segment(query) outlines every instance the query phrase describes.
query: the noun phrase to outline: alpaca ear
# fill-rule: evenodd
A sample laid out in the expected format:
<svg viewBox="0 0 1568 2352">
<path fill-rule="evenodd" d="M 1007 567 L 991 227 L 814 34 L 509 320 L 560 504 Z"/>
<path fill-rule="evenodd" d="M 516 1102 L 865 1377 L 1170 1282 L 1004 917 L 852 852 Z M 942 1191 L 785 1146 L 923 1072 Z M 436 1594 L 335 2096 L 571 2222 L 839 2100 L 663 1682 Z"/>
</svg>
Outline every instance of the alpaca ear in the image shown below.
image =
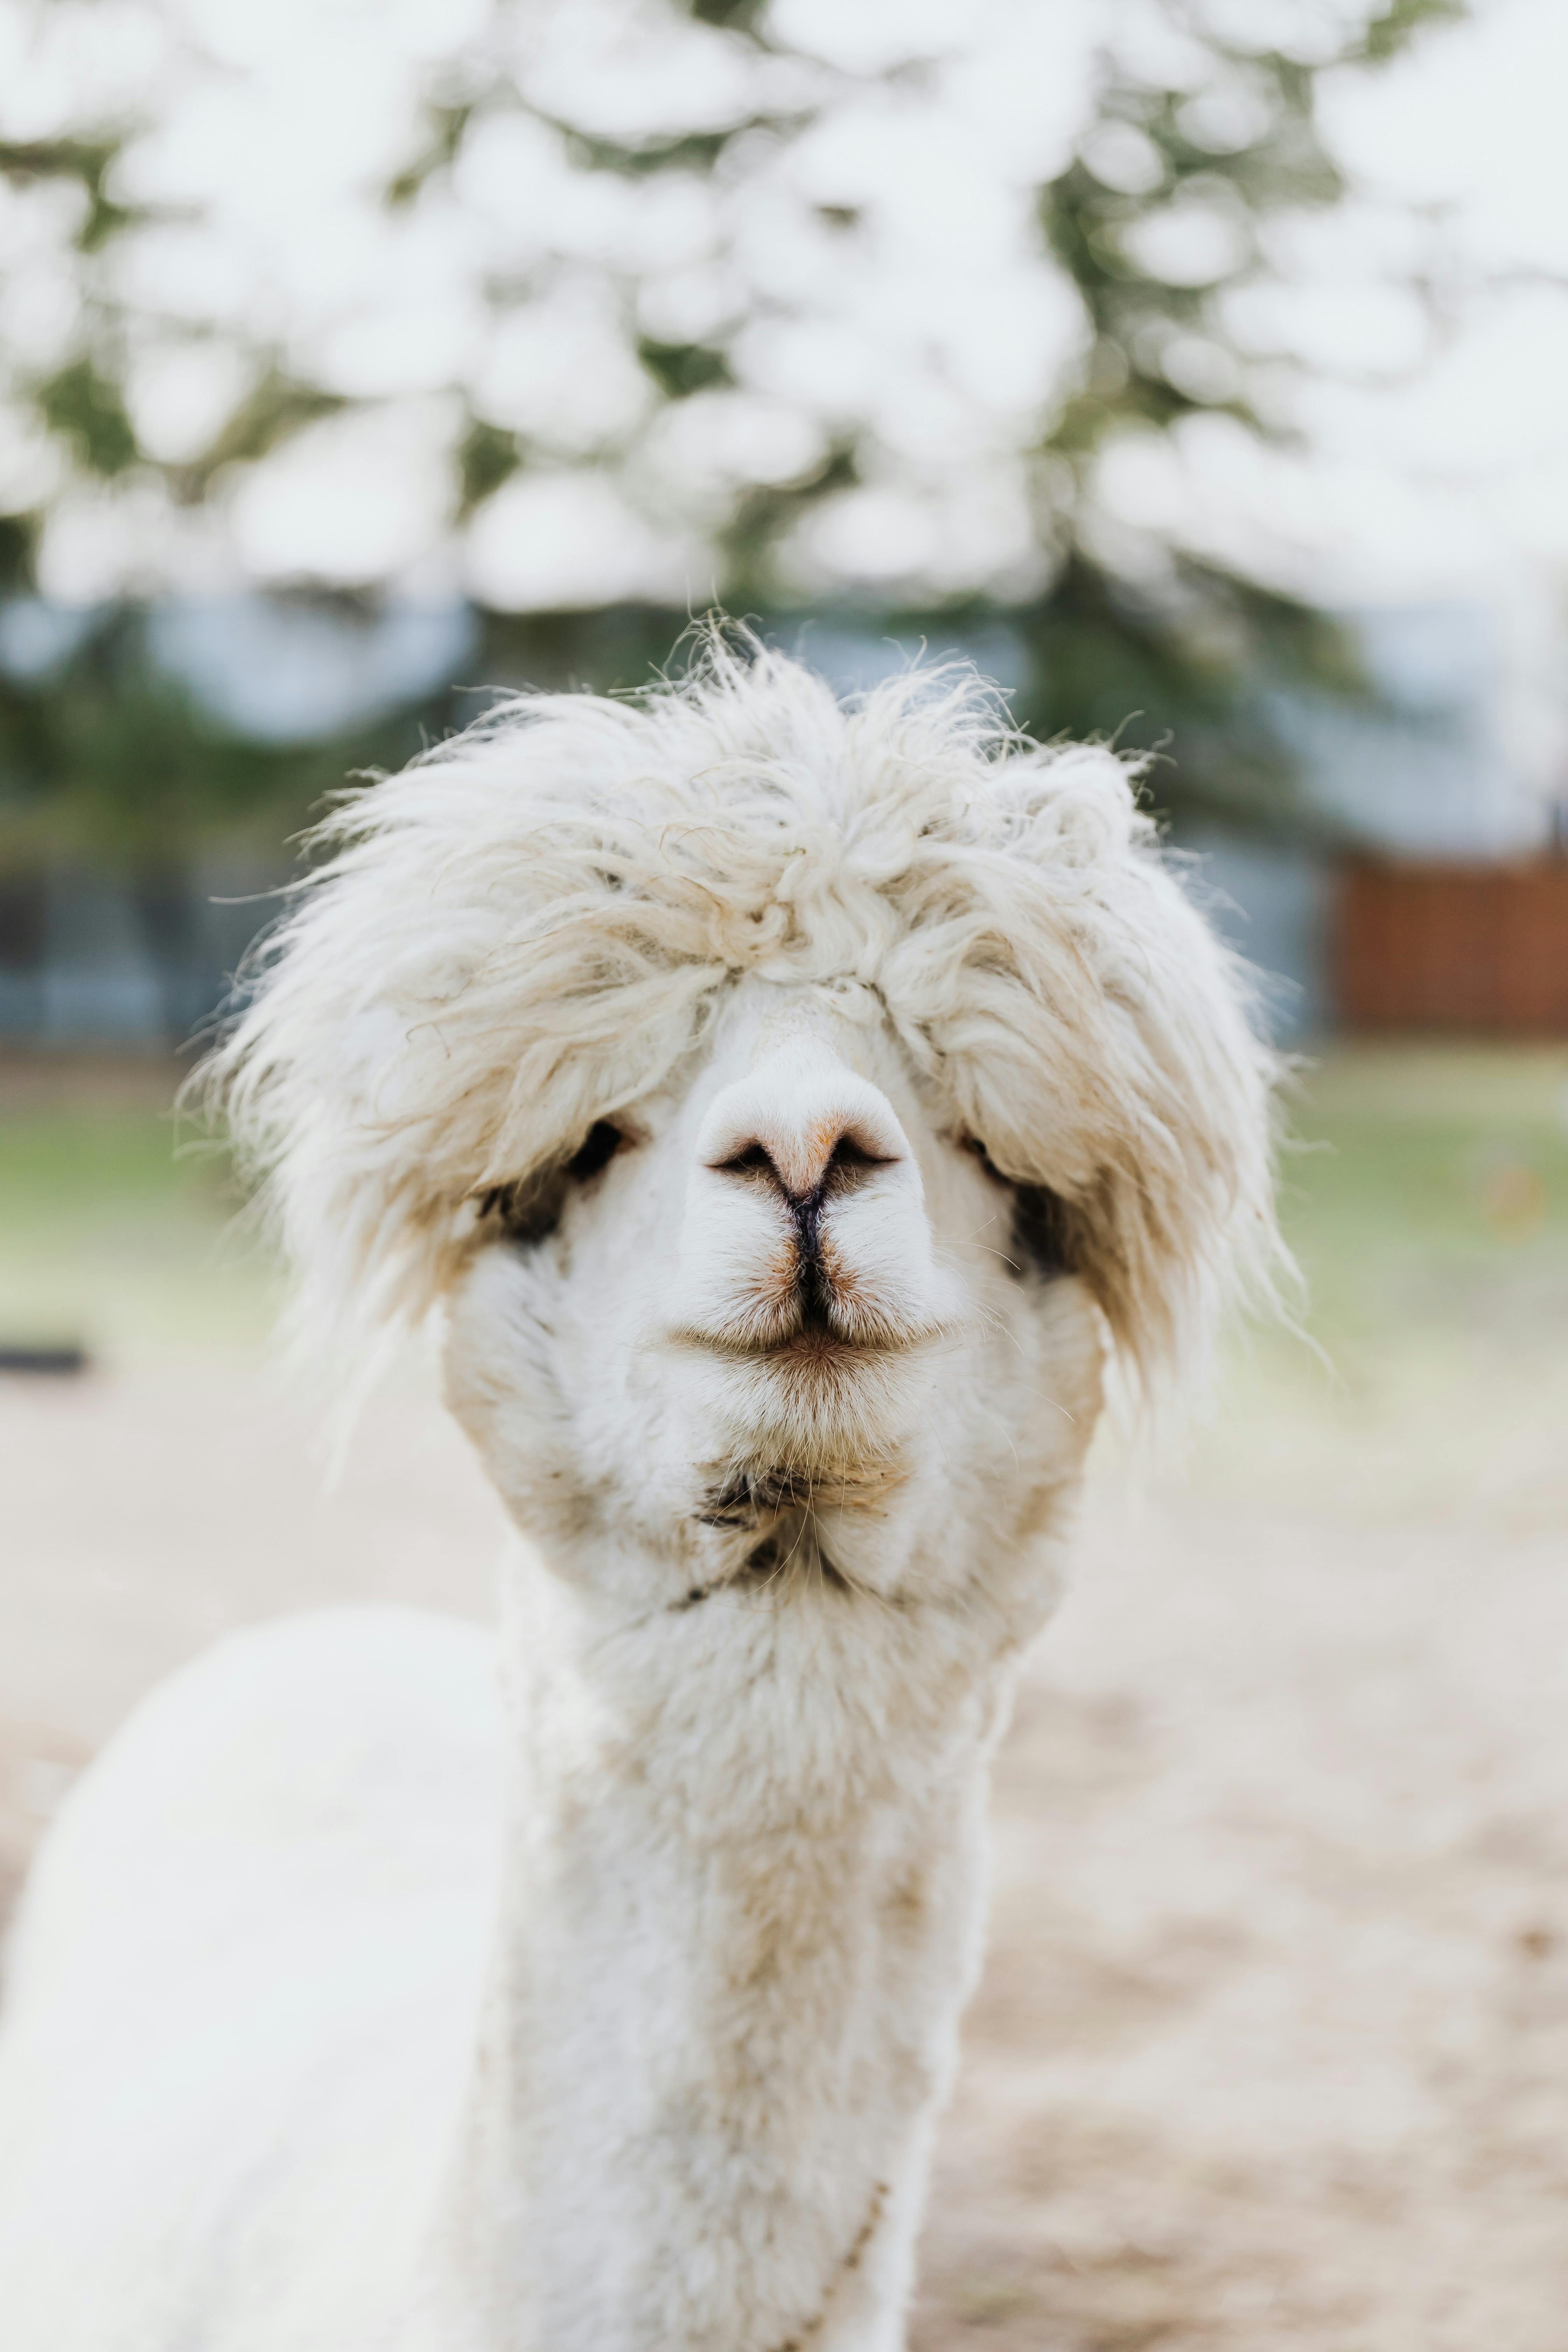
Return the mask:
<svg viewBox="0 0 1568 2352">
<path fill-rule="evenodd" d="M 1235 1299 L 1268 1303 L 1289 1262 L 1279 1236 L 1273 1204 L 1273 1093 L 1282 1065 L 1255 1029 L 1256 986 L 1250 970 L 1218 940 L 1135 803 L 1132 773 L 1107 750 L 1091 745 L 1009 760 L 995 778 L 1009 832 L 1005 853 L 971 866 L 969 903 L 947 925 L 959 966 L 922 984 L 908 957 L 904 1034 L 948 1097 L 956 1124 L 978 1139 L 998 1171 L 1020 1187 L 1020 1225 L 1034 1215 L 1057 1262 L 1083 1279 L 1102 1309 L 1132 1391 L 1145 1398 L 1202 1387 L 1221 1312 Z"/>
</svg>

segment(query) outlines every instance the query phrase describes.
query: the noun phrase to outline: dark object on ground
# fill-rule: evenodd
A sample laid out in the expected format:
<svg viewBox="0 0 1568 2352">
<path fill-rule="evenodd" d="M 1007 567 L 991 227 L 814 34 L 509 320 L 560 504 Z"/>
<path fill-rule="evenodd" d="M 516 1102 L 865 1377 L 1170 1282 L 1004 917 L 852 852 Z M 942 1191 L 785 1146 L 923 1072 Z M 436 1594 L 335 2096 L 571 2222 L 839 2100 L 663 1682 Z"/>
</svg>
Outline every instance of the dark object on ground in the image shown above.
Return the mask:
<svg viewBox="0 0 1568 2352">
<path fill-rule="evenodd" d="M 86 1349 L 78 1344 L 54 1345 L 7 1345 L 0 1342 L 0 1374 L 8 1373 L 66 1376 L 77 1375 L 88 1370 L 89 1360 Z"/>
</svg>

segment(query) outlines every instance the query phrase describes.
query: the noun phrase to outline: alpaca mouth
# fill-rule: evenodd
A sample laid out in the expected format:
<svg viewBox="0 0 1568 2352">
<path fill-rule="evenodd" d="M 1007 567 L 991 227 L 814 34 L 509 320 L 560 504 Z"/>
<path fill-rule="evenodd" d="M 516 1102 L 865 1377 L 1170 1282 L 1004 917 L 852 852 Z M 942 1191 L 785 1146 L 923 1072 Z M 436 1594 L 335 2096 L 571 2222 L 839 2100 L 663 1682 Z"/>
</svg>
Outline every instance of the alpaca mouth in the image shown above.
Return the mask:
<svg viewBox="0 0 1568 2352">
<path fill-rule="evenodd" d="M 847 1328 L 852 1319 L 843 1312 L 837 1286 L 831 1285 L 819 1259 L 814 1256 L 802 1261 L 786 1310 L 787 1324 L 747 1351 L 754 1357 L 806 1370 L 834 1365 L 859 1354 L 885 1352 L 894 1337 L 879 1317 L 869 1329 Z M 867 1318 L 862 1315 L 858 1319 L 864 1328 Z"/>
<path fill-rule="evenodd" d="M 867 1261 L 864 1249 L 846 1248 L 841 1235 L 823 1224 L 824 1211 L 844 1187 L 828 1175 L 811 1192 L 771 1203 L 777 1221 L 770 1242 L 759 1247 L 751 1266 L 670 1331 L 669 1338 L 733 1362 L 758 1366 L 786 1379 L 837 1378 L 880 1359 L 909 1354 L 948 1336 L 952 1324 L 931 1311 L 934 1302 L 921 1263 L 921 1236 L 910 1235 L 911 1264 L 906 1279 L 884 1235 Z"/>
<path fill-rule="evenodd" d="M 801 1318 L 789 1330 L 754 1337 L 688 1326 L 671 1334 L 677 1341 L 730 1361 L 806 1375 L 830 1371 L 837 1373 L 889 1357 L 914 1353 L 944 1335 L 935 1324 L 910 1328 L 884 1322 L 851 1336 L 828 1322 Z"/>
<path fill-rule="evenodd" d="M 818 1262 L 807 1261 L 795 1271 L 787 1286 L 770 1286 L 738 1304 L 734 1313 L 715 1325 L 682 1324 L 672 1337 L 732 1361 L 773 1367 L 787 1373 L 839 1372 L 857 1364 L 913 1352 L 946 1337 L 947 1326 L 930 1319 L 915 1320 L 877 1304 L 855 1285 L 830 1277 Z"/>
</svg>

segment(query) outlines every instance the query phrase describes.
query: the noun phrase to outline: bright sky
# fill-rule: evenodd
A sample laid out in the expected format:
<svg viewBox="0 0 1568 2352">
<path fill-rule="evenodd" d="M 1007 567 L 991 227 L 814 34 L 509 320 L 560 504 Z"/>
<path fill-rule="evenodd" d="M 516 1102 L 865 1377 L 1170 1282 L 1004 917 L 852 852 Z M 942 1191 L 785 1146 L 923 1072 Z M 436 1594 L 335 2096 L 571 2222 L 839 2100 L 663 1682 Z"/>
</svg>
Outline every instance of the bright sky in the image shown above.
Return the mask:
<svg viewBox="0 0 1568 2352">
<path fill-rule="evenodd" d="M 648 592 L 702 601 L 711 578 L 706 541 L 743 482 L 800 477 L 845 418 L 870 421 L 873 478 L 815 512 L 784 555 L 798 589 L 1027 588 L 1037 575 L 1019 455 L 1081 332 L 1074 301 L 1032 248 L 1027 194 L 1079 136 L 1093 41 L 1171 42 L 1150 0 L 777 0 L 773 22 L 805 55 L 762 69 L 762 95 L 779 105 L 908 57 L 935 60 L 922 80 L 838 95 L 812 137 L 742 156 L 729 184 L 622 182 L 571 171 L 553 135 L 524 116 L 496 120 L 466 149 L 458 180 L 388 222 L 368 191 L 409 148 L 414 96 L 431 58 L 502 40 L 530 96 L 608 133 L 727 123 L 758 76 L 736 43 L 674 19 L 660 0 L 531 0 L 504 22 L 479 0 L 0 0 L 0 133 L 30 138 L 153 99 L 160 127 L 128 156 L 122 192 L 172 215 L 115 249 L 112 288 L 141 314 L 131 405 L 149 446 L 172 459 L 199 449 L 246 388 L 247 362 L 223 329 L 271 337 L 295 365 L 375 404 L 313 429 L 192 514 L 140 483 L 60 497 L 43 547 L 43 584 L 62 599 L 91 598 L 129 582 L 201 589 L 298 577 L 392 582 L 421 598 L 464 589 L 519 609 Z M 1331 601 L 1476 596 L 1510 613 L 1510 642 L 1557 628 L 1568 557 L 1568 145 L 1560 122 L 1568 69 L 1566 0 L 1478 0 L 1475 23 L 1430 34 L 1415 58 L 1327 92 L 1330 132 L 1368 198 L 1340 220 L 1298 224 L 1285 246 L 1289 288 L 1238 303 L 1236 325 L 1260 356 L 1298 352 L 1331 372 L 1289 404 L 1301 446 L 1264 452 L 1220 416 L 1195 419 L 1174 443 L 1126 445 L 1107 466 L 1108 530 L 1161 527 Z M 58 257 L 71 223 L 60 192 L 0 190 L 0 367 L 45 373 L 72 350 L 76 301 Z M 760 313 L 734 349 L 738 384 L 658 413 L 624 333 L 630 282 L 640 327 L 672 342 L 712 332 L 742 303 Z M 491 422 L 529 435 L 537 463 L 502 489 L 456 543 L 444 530 L 458 383 Z M 55 461 L 0 399 L 0 508 L 53 489 Z M 1337 0 L 1207 0 L 1251 37 L 1321 23 Z M 1450 318 L 1436 352 L 1393 275 L 1414 261 L 1434 269 Z M 1173 226 L 1161 267 L 1200 273 L 1215 222 Z M 499 277 L 517 294 L 499 332 L 482 290 Z M 865 234 L 837 233 L 820 207 L 860 206 Z"/>
</svg>

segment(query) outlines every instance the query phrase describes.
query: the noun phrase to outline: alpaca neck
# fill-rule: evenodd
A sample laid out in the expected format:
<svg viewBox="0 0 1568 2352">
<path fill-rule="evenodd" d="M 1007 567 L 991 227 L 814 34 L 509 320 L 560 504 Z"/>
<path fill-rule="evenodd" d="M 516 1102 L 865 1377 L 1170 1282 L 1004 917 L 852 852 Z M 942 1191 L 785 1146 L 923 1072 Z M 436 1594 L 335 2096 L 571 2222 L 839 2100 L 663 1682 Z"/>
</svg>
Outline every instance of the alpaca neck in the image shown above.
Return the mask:
<svg viewBox="0 0 1568 2352">
<path fill-rule="evenodd" d="M 450 2205 L 447 2291 L 464 2315 L 448 2340 L 518 2352 L 865 2352 L 898 2347 L 931 2123 L 952 2066 L 957 2018 L 976 1967 L 982 1901 L 985 1761 L 1005 1702 L 1015 1630 L 982 1610 L 890 1602 L 818 1574 L 787 1594 L 735 1589 L 633 1613 L 602 1597 L 636 1585 L 625 1548 L 599 1576 L 518 1562 L 505 1636 L 513 1722 L 508 1878 L 462 2158 Z M 650 1556 L 642 1590 L 657 1590 L 660 1564 Z"/>
</svg>

